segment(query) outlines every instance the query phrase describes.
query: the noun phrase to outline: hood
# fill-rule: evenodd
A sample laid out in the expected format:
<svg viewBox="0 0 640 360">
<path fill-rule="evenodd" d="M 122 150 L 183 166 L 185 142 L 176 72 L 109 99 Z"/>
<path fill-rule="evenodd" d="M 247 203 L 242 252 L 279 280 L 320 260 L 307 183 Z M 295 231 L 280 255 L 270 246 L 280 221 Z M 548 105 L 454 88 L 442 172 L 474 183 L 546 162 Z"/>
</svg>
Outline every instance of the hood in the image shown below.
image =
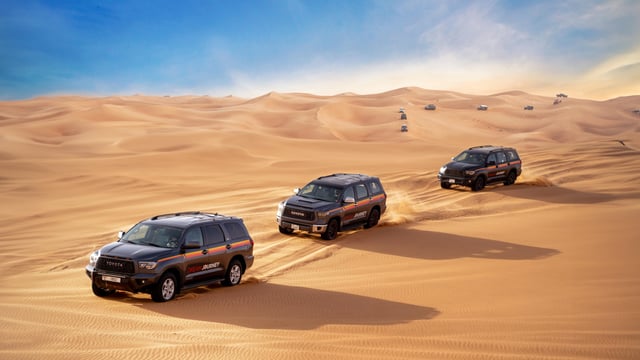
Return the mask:
<svg viewBox="0 0 640 360">
<path fill-rule="evenodd" d="M 322 210 L 335 208 L 341 206 L 335 202 L 331 202 L 320 200 L 307 198 L 296 195 L 286 200 L 286 205 L 309 210 Z"/>
<path fill-rule="evenodd" d="M 113 242 L 101 248 L 100 255 L 105 255 L 130 259 L 151 261 L 171 255 L 176 253 L 177 249 L 162 248 L 146 245 L 140 245 L 123 242 Z"/>
<path fill-rule="evenodd" d="M 472 164 L 461 162 L 451 161 L 453 162 L 450 162 L 445 165 L 447 169 L 452 170 L 458 171 L 473 170 L 483 167 L 477 164 Z"/>
</svg>

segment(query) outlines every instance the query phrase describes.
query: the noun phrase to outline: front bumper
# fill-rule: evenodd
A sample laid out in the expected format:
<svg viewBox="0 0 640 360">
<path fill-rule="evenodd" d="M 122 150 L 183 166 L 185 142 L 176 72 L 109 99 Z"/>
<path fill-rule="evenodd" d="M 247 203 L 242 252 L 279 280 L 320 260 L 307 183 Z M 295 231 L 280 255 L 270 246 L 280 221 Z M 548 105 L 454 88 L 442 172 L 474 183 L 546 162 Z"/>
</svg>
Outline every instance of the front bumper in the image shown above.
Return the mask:
<svg viewBox="0 0 640 360">
<path fill-rule="evenodd" d="M 448 176 L 441 173 L 438 174 L 438 179 L 440 182 L 465 186 L 471 186 L 472 182 L 473 182 L 473 178 L 465 178 Z"/>
<path fill-rule="evenodd" d="M 284 219 L 280 216 L 277 216 L 276 220 L 279 226 L 283 228 L 288 229 L 303 231 L 311 233 L 325 233 L 327 226 L 327 224 L 314 224 L 302 223 L 302 222 L 289 219 Z"/>
<path fill-rule="evenodd" d="M 131 275 L 113 273 L 96 270 L 92 265 L 87 265 L 85 271 L 87 275 L 98 288 L 110 290 L 121 290 L 135 293 L 140 292 L 146 292 L 147 289 L 158 281 L 158 274 L 147 274 L 143 273 Z"/>
</svg>

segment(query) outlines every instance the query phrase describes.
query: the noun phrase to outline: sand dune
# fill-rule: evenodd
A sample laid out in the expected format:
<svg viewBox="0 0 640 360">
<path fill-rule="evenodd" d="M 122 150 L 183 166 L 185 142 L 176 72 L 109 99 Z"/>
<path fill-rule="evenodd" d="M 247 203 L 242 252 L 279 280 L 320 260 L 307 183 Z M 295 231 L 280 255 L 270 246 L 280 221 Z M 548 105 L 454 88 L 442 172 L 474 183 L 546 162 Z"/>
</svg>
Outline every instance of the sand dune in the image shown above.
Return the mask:
<svg viewBox="0 0 640 360">
<path fill-rule="evenodd" d="M 568 98 L 554 106 L 554 94 L 543 96 L 516 91 L 486 95 L 404 88 L 377 94 L 341 94 L 334 96 L 273 92 L 257 98 L 189 96 L 171 97 L 125 96 L 94 98 L 76 96 L 48 97 L 0 103 L 0 242 L 3 248 L 0 266 L 0 359 L 175 358 L 204 359 L 640 359 L 640 295 L 638 219 L 640 215 L 640 116 L 630 111 L 640 107 L 640 95 L 602 101 Z M 113 240 L 116 233 L 151 215 L 188 210 L 214 211 L 243 217 L 255 241 L 256 261 L 238 288 L 206 287 L 186 292 L 170 303 L 153 303 L 148 295 L 119 293 L 108 299 L 94 297 L 84 270 L 90 252 Z M 374 229 L 345 232 L 329 243 L 310 235 L 285 236 L 276 231 L 275 214 L 277 203 L 314 177 L 337 172 L 358 172 L 380 176 L 388 194 L 388 210 Z M 442 190 L 435 178 L 439 167 L 464 148 L 481 144 L 517 146 L 523 159 L 523 173 L 514 186 L 494 185 L 476 193 L 464 188 Z M 422 109 L 428 102 L 438 105 L 436 112 Z M 400 120 L 399 107 L 405 108 L 408 120 Z M 490 106 L 488 111 L 475 110 L 480 103 Z M 409 125 L 409 133 L 400 133 L 402 123 Z"/>
</svg>

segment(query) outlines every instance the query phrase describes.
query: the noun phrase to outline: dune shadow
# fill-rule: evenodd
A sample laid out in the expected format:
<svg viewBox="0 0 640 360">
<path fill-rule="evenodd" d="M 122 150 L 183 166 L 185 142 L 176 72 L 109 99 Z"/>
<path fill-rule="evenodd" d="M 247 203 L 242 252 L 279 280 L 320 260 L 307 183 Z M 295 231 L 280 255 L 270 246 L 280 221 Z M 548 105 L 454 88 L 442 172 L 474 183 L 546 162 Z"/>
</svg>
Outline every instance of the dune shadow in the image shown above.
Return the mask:
<svg viewBox="0 0 640 360">
<path fill-rule="evenodd" d="M 259 282 L 247 282 L 232 288 L 213 287 L 196 289 L 185 293 L 175 300 L 165 303 L 154 303 L 150 300 L 136 303 L 141 307 L 160 314 L 177 318 L 228 324 L 257 329 L 279 329 L 302 330 L 314 329 L 324 325 L 383 325 L 404 323 L 416 320 L 428 320 L 438 316 L 440 312 L 432 308 L 333 291 L 322 290 L 311 288 Z"/>
<path fill-rule="evenodd" d="M 587 192 L 580 191 L 558 186 L 539 186 L 526 183 L 520 184 L 517 183 L 511 186 L 498 186 L 491 190 L 510 196 L 524 199 L 542 201 L 550 203 L 565 204 L 591 204 L 607 202 L 618 198 L 614 195 L 601 193 Z"/>
<path fill-rule="evenodd" d="M 435 260 L 441 260 L 463 258 L 477 258 L 507 260 L 535 260 L 553 256 L 560 253 L 557 249 L 544 248 L 475 237 L 464 236 L 448 233 L 416 230 L 400 226 L 380 227 L 371 231 L 376 231 L 376 236 L 370 236 L 365 232 L 351 236 L 339 245 L 360 250 L 418 259 Z"/>
</svg>

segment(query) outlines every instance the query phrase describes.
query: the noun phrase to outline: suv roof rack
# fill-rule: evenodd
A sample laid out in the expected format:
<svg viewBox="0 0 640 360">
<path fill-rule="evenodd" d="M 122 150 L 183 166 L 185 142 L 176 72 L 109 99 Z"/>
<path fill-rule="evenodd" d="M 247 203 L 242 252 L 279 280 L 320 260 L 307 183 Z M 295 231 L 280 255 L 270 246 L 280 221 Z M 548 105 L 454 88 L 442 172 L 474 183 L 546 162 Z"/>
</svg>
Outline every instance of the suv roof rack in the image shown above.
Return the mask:
<svg viewBox="0 0 640 360">
<path fill-rule="evenodd" d="M 478 146 L 474 146 L 469 148 L 469 150 L 480 148 L 491 147 L 495 147 L 492 145 L 482 145 Z"/>
<path fill-rule="evenodd" d="M 160 218 L 176 216 L 189 215 L 198 215 L 203 214 L 199 211 L 185 211 L 187 212 L 182 212 L 165 214 L 157 215 L 152 217 L 151 220 L 156 220 Z"/>
</svg>

